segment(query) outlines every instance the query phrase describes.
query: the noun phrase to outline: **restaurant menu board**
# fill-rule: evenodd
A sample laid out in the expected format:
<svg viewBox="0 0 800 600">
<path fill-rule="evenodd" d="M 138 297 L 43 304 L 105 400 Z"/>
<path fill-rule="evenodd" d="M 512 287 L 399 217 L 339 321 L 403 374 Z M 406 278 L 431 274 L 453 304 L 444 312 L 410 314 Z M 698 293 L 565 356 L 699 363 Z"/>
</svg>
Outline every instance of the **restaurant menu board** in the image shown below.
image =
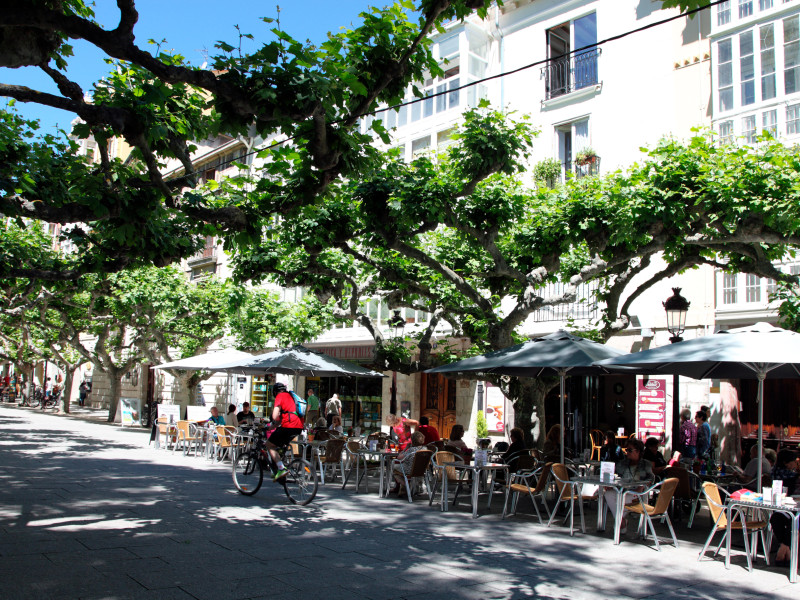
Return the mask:
<svg viewBox="0 0 800 600">
<path fill-rule="evenodd" d="M 651 436 L 663 439 L 666 429 L 666 379 L 638 379 L 637 386 L 637 434 L 640 440 Z"/>
<path fill-rule="evenodd" d="M 139 424 L 141 417 L 141 412 L 142 400 L 138 398 L 120 398 L 121 418 L 121 426 Z"/>
<path fill-rule="evenodd" d="M 611 461 L 602 461 L 600 464 L 600 477 L 601 481 L 607 482 L 611 482 L 613 479 L 615 474 L 616 464 Z"/>
<path fill-rule="evenodd" d="M 158 404 L 158 418 L 167 417 L 167 422 L 177 422 L 180 418 L 180 405 Z"/>
<path fill-rule="evenodd" d="M 506 399 L 500 388 L 489 383 L 487 383 L 485 388 L 486 400 L 485 416 L 487 424 L 488 431 L 502 433 L 505 428 L 504 423 Z"/>
</svg>

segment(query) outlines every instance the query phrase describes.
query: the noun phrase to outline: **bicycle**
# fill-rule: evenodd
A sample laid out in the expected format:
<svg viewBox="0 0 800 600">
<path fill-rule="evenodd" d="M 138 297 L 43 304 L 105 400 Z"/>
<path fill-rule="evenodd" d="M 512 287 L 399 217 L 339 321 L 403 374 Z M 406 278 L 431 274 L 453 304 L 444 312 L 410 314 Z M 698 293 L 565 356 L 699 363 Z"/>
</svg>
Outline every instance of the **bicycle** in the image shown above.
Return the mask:
<svg viewBox="0 0 800 600">
<path fill-rule="evenodd" d="M 265 468 L 270 472 L 269 468 L 272 463 L 272 459 L 266 448 L 266 432 L 262 430 L 254 430 L 254 443 L 242 449 L 233 461 L 232 474 L 234 485 L 240 493 L 251 496 L 258 492 L 263 482 Z M 275 482 L 282 484 L 285 492 L 291 503 L 304 506 L 310 503 L 315 497 L 318 487 L 318 477 L 315 465 L 304 458 L 299 456 L 294 456 L 288 445 L 276 448 L 286 467 L 288 474 Z"/>
<path fill-rule="evenodd" d="M 60 399 L 61 394 L 60 390 L 46 397 L 41 400 L 41 409 L 44 410 L 48 408 L 56 408 Z"/>
<path fill-rule="evenodd" d="M 32 408 L 36 408 L 40 406 L 44 398 L 44 391 L 40 386 L 36 386 L 33 393 L 32 399 L 29 394 L 23 393 L 21 402 L 17 405 L 22 406 L 28 406 Z"/>
</svg>

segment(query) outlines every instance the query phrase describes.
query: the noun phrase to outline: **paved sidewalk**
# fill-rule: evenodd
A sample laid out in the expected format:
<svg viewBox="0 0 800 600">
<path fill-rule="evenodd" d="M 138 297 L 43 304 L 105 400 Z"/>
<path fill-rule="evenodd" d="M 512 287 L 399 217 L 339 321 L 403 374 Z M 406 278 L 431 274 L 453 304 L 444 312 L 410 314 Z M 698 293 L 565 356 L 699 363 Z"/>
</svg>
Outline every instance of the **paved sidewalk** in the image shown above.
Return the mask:
<svg viewBox="0 0 800 600">
<path fill-rule="evenodd" d="M 800 584 L 789 584 L 786 569 L 766 568 L 760 559 L 754 572 L 748 574 L 739 551 L 729 571 L 720 559 L 696 559 L 709 525 L 703 514 L 689 541 L 684 541 L 686 530 L 679 527 L 680 548 L 666 547 L 660 552 L 630 536 L 619 546 L 613 546 L 609 535 L 593 533 L 594 512 L 587 515 L 588 533 L 571 536 L 562 527 L 544 528 L 525 517 L 500 520 L 498 508 L 474 521 L 467 505 L 446 514 L 420 500 L 413 503 L 324 486 L 310 507 L 289 506 L 281 487 L 268 483 L 252 499 L 234 492 L 229 466 L 152 449 L 144 432 L 0 405 L 0 599 L 210 599 L 268 598 L 272 600 L 453 599 L 463 600 L 529 598 L 668 598 L 695 599 L 798 598 Z"/>
</svg>

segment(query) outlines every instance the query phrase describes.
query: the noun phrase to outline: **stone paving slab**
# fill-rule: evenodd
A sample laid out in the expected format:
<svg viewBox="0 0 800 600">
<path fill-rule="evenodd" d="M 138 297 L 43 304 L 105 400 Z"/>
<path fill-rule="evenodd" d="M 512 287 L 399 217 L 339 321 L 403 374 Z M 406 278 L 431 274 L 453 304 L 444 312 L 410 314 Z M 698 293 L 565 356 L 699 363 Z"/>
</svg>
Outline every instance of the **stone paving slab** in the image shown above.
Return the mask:
<svg viewBox="0 0 800 600">
<path fill-rule="evenodd" d="M 396 498 L 378 499 L 376 492 L 354 494 L 353 486 L 325 485 L 310 507 L 290 506 L 281 488 L 268 481 L 255 497 L 241 496 L 232 486 L 229 464 L 151 448 L 147 432 L 97 422 L 97 415 L 65 417 L 0 405 L 0 599 L 170 600 L 206 599 L 337 600 L 449 600 L 540 598 L 581 600 L 591 598 L 682 600 L 798 598 L 800 585 L 789 584 L 786 569 L 767 568 L 760 558 L 753 573 L 748 573 L 740 550 L 735 551 L 731 569 L 726 571 L 721 557 L 696 560 L 710 526 L 704 510 L 692 531 L 677 523 L 680 548 L 666 546 L 659 552 L 630 533 L 619 546 L 612 545 L 610 532 L 594 533 L 595 512 L 587 510 L 587 532 L 570 536 L 566 527 L 542 527 L 533 516 L 521 514 L 501 521 L 502 497 L 496 497 L 489 513 L 482 504 L 480 517 L 473 520 L 467 503 L 446 514 L 420 497 L 412 503 Z M 523 500 L 520 513 L 531 510 Z"/>
</svg>

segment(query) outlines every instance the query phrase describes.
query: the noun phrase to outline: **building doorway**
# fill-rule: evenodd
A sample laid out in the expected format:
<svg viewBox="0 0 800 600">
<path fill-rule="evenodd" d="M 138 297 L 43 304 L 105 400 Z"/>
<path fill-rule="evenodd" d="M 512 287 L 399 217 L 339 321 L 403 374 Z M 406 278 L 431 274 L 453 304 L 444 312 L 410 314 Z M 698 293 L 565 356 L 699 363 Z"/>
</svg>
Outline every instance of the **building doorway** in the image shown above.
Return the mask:
<svg viewBox="0 0 800 600">
<path fill-rule="evenodd" d="M 448 437 L 452 427 L 456 421 L 456 390 L 457 380 L 449 379 L 440 374 L 423 374 L 421 380 L 421 416 L 428 417 L 430 424 L 436 427 L 442 437 Z"/>
</svg>

